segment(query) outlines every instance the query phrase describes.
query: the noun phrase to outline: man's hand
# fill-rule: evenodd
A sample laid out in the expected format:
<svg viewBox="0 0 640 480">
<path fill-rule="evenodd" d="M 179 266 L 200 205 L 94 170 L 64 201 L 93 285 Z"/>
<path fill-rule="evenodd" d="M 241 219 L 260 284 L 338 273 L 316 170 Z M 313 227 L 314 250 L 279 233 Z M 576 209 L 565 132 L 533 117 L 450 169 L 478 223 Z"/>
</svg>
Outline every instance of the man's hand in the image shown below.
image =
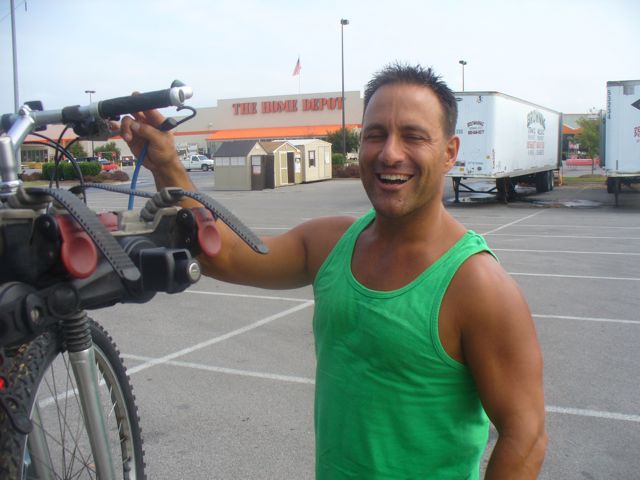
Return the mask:
<svg viewBox="0 0 640 480">
<path fill-rule="evenodd" d="M 191 191 L 195 190 L 194 186 L 178 157 L 172 133 L 159 130 L 165 119 L 157 109 L 133 114 L 133 118 L 127 116 L 122 119 L 120 128 L 122 137 L 137 158 L 141 156 L 144 145 L 148 143 L 147 150 L 142 164 L 152 172 L 158 190 L 167 187 L 178 187 Z M 182 206 L 199 206 L 195 201 L 185 200 Z"/>
<path fill-rule="evenodd" d="M 129 117 L 123 117 L 121 124 L 121 133 L 122 137 L 127 143 L 134 154 L 138 157 L 140 156 L 145 143 L 149 142 L 148 148 L 144 160 L 144 166 L 154 173 L 158 173 L 168 166 L 178 162 L 176 150 L 172 133 L 168 132 L 163 132 L 158 129 L 165 119 L 156 109 L 150 111 L 134 113 L 133 118 Z"/>
</svg>

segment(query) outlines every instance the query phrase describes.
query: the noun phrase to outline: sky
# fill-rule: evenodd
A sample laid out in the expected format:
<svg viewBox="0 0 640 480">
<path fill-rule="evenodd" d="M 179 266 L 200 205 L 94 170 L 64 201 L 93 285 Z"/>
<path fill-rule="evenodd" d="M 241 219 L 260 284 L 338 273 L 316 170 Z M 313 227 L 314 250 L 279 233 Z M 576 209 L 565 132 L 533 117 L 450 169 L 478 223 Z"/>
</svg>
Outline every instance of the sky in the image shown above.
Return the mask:
<svg viewBox="0 0 640 480">
<path fill-rule="evenodd" d="M 456 92 L 462 90 L 462 66 L 458 62 L 465 59 L 464 86 L 466 91 L 499 91 L 563 113 L 584 113 L 606 107 L 606 81 L 640 79 L 640 0 L 392 0 L 313 0 L 233 0 L 14 0 L 19 101 L 41 100 L 48 109 L 89 103 L 88 90 L 94 90 L 93 101 L 168 87 L 175 78 L 193 87 L 194 95 L 189 104 L 197 108 L 215 106 L 218 99 L 276 96 L 341 91 L 341 33 L 344 47 L 344 90 L 362 90 L 371 76 L 385 65 L 396 61 L 432 67 Z M 0 114 L 14 111 L 10 0 L 0 0 Z M 292 75 L 298 57 L 302 67 L 300 77 Z M 350 20 L 341 32 L 340 18 Z"/>
</svg>

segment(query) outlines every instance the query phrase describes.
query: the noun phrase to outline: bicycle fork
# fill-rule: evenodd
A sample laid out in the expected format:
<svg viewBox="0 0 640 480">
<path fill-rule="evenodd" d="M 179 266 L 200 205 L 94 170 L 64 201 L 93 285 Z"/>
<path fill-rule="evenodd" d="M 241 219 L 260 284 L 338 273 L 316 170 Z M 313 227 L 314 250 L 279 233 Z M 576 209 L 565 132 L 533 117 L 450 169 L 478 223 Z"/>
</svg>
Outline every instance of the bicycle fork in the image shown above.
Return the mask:
<svg viewBox="0 0 640 480">
<path fill-rule="evenodd" d="M 85 311 L 64 318 L 62 324 L 69 360 L 72 368 L 85 426 L 95 464 L 97 478 L 101 480 L 110 480 L 115 479 L 115 474 L 104 415 L 100 402 L 100 387 L 94 349 L 89 328 L 88 317 Z M 34 428 L 29 437 L 28 443 L 34 468 L 41 479 L 49 479 L 52 470 L 45 465 L 39 465 L 35 459 L 50 459 L 45 432 L 35 424 Z M 35 421 L 39 422 L 40 411 L 36 403 L 34 411 Z"/>
</svg>

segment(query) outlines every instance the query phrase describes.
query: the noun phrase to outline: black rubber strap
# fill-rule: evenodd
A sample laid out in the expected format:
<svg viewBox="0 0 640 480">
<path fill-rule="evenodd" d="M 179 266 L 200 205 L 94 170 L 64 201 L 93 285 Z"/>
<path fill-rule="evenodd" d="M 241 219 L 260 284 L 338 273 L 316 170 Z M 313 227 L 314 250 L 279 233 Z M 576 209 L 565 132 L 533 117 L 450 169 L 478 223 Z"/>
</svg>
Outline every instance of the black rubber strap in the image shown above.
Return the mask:
<svg viewBox="0 0 640 480">
<path fill-rule="evenodd" d="M 76 196 L 67 190 L 32 187 L 26 190 L 30 195 L 46 195 L 52 197 L 66 209 L 72 217 L 92 239 L 97 247 L 114 269 L 121 279 L 134 283 L 140 279 L 141 273 L 126 253 L 106 228 L 97 218 L 95 213 L 91 210 Z"/>
<path fill-rule="evenodd" d="M 136 196 L 147 198 L 153 198 L 156 192 L 151 192 L 139 190 L 133 190 L 129 188 L 120 186 L 116 186 L 98 183 L 84 182 L 84 188 L 95 188 L 104 190 L 128 195 L 132 194 Z M 72 191 L 78 191 L 82 186 L 76 186 L 71 188 Z"/>
<path fill-rule="evenodd" d="M 268 247 L 261 241 L 257 235 L 240 221 L 234 214 L 221 204 L 207 195 L 197 192 L 180 191 L 182 195 L 187 197 L 192 198 L 201 203 L 228 226 L 233 231 L 248 245 L 256 252 L 262 254 L 267 254 L 269 251 Z"/>
<path fill-rule="evenodd" d="M 219 218 L 248 245 L 256 252 L 262 254 L 267 254 L 269 251 L 268 247 L 261 241 L 257 235 L 246 226 L 231 212 L 221 204 L 212 198 L 199 192 L 191 192 L 178 188 L 170 188 L 164 189 L 178 201 L 183 197 L 189 197 L 203 204 L 207 209 L 211 211 L 215 218 Z M 109 186 L 101 184 L 86 183 L 85 187 L 97 188 L 120 193 L 148 198 L 153 198 L 156 192 L 149 192 L 129 189 L 124 187 Z"/>
</svg>

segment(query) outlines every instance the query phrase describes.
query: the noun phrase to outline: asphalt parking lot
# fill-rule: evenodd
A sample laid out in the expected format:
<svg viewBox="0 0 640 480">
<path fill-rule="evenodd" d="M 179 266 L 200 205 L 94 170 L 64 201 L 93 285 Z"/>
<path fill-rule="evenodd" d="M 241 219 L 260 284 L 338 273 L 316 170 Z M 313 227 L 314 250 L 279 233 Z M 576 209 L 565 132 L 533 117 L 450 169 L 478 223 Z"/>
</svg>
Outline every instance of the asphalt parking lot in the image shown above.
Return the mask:
<svg viewBox="0 0 640 480">
<path fill-rule="evenodd" d="M 91 314 L 110 331 L 128 364 L 142 420 L 149 479 L 313 479 L 313 399 L 314 353 L 311 326 L 313 299 L 311 288 L 272 292 L 204 279 L 183 295 L 159 295 L 146 305 L 120 305 Z M 507 205 L 489 200 L 466 200 L 456 205 L 448 182 L 444 200 L 449 211 L 467 227 L 481 233 L 525 293 L 533 315 L 544 354 L 547 421 L 550 443 L 540 479 L 638 479 L 640 434 L 639 350 L 640 332 L 640 194 L 624 193 L 617 208 L 602 185 L 563 186 L 544 194 L 522 190 L 522 199 Z M 362 215 L 370 207 L 358 180 L 339 180 L 254 192 L 214 192 L 212 172 L 191 172 L 200 189 L 223 203 L 260 235 L 276 234 L 312 217 L 337 214 Z M 89 203 L 102 209 L 123 208 L 127 199 L 96 191 Z M 148 178 L 141 177 L 140 184 L 151 189 Z"/>
</svg>

